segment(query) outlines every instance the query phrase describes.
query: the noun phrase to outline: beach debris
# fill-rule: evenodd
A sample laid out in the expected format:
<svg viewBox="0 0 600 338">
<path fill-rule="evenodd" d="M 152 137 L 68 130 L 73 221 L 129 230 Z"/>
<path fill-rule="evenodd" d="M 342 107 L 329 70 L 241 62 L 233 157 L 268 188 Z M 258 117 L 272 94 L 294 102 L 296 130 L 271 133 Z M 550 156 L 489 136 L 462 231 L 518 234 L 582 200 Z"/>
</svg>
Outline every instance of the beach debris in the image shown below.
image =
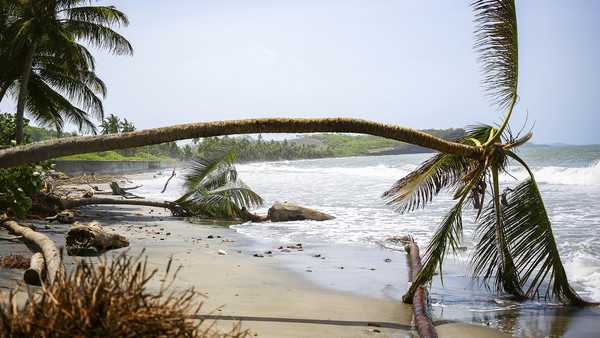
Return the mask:
<svg viewBox="0 0 600 338">
<path fill-rule="evenodd" d="M 209 235 L 208 234 L 207 239 L 212 239 L 215 237 L 213 235 Z"/>
<path fill-rule="evenodd" d="M 316 254 L 312 255 L 312 257 L 319 258 L 321 257 L 321 254 Z"/>
<path fill-rule="evenodd" d="M 221 255 L 227 255 L 228 253 L 224 250 L 220 249 L 219 251 L 218 249 L 218 254 Z"/>
<path fill-rule="evenodd" d="M 342 270 L 344 269 L 344 266 L 339 266 L 338 268 Z"/>
<path fill-rule="evenodd" d="M 17 269 L 27 269 L 29 266 L 30 258 L 20 255 L 9 255 L 7 256 L 0 256 L 0 269 L 4 268 Z"/>
<path fill-rule="evenodd" d="M 411 237 L 408 235 L 396 235 L 398 236 L 393 236 L 388 238 L 387 237 L 385 241 L 395 243 L 405 244 L 409 244 L 411 241 Z"/>
<path fill-rule="evenodd" d="M 263 258 L 264 256 L 264 255 L 256 253 L 252 256 L 254 257 Z"/>
<path fill-rule="evenodd" d="M 129 246 L 129 242 L 125 236 L 106 232 L 102 226 L 96 222 L 92 222 L 86 225 L 75 222 L 66 235 L 66 244 L 67 254 L 71 256 L 97 256 L 109 250 L 116 249 Z"/>
<path fill-rule="evenodd" d="M 286 202 L 282 203 L 276 202 L 268 211 L 268 218 L 273 222 L 297 221 L 300 220 L 309 220 L 322 221 L 334 219 L 335 217 L 318 211 L 316 210 L 303 207 L 290 203 Z"/>
<path fill-rule="evenodd" d="M 143 199 L 143 197 L 135 195 L 135 194 L 129 192 L 129 190 L 137 189 L 143 186 L 139 185 L 134 187 L 120 187 L 118 183 L 114 181 L 110 183 L 110 187 L 113 195 L 116 195 L 124 197 L 126 199 L 133 199 L 137 198 L 139 199 Z"/>
<path fill-rule="evenodd" d="M 94 190 L 92 189 L 88 189 L 87 192 L 86 190 L 82 196 L 82 198 L 90 198 L 94 196 Z"/>
<path fill-rule="evenodd" d="M 29 268 L 25 271 L 24 276 L 24 280 L 27 284 L 31 285 L 40 286 L 42 282 L 45 277 L 45 263 L 44 258 L 42 253 L 38 252 L 31 256 Z"/>
<path fill-rule="evenodd" d="M 269 251 L 265 251 L 264 254 L 271 255 L 272 255 L 272 251 L 268 250 Z"/>
<path fill-rule="evenodd" d="M 306 272 L 312 272 L 312 270 L 310 269 L 306 269 Z"/>
<path fill-rule="evenodd" d="M 165 192 L 169 183 L 170 182 L 172 178 L 176 176 L 176 170 L 174 166 L 171 176 L 167 179 L 167 180 L 161 192 L 161 194 Z"/>
<path fill-rule="evenodd" d="M 384 262 L 389 263 L 392 261 L 390 258 L 386 258 L 384 261 Z"/>
<path fill-rule="evenodd" d="M 70 210 L 64 210 L 51 217 L 47 217 L 46 220 L 50 223 L 56 221 L 59 223 L 66 224 L 70 224 L 74 222 L 74 212 Z"/>
</svg>

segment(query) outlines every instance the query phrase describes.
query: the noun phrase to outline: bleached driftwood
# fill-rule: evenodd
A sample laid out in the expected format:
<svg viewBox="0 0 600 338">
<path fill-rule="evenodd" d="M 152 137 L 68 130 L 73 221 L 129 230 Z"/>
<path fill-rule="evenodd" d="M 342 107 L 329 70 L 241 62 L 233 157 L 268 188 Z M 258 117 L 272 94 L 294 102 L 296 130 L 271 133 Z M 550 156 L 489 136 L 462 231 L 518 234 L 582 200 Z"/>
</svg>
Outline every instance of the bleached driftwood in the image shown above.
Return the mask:
<svg viewBox="0 0 600 338">
<path fill-rule="evenodd" d="M 30 267 L 25 271 L 24 276 L 24 280 L 27 284 L 32 285 L 40 286 L 43 280 L 45 272 L 45 266 L 44 257 L 42 253 L 39 252 L 32 255 L 30 262 Z"/>
<path fill-rule="evenodd" d="M 45 235 L 23 226 L 3 215 L 0 218 L 2 220 L 2 224 L 10 231 L 15 234 L 21 236 L 26 240 L 36 245 L 40 250 L 43 255 L 47 270 L 46 279 L 47 282 L 52 283 L 60 269 L 62 268 L 62 263 L 59 250 L 55 242 L 50 239 Z"/>
</svg>

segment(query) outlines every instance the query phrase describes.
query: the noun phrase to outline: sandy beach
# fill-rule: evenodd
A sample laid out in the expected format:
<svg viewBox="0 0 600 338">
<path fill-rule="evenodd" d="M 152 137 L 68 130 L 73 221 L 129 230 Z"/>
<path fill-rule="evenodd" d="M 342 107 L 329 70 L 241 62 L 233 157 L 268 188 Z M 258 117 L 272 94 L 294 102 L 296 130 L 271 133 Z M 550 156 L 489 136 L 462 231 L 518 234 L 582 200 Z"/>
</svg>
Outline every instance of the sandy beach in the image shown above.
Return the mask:
<svg viewBox="0 0 600 338">
<path fill-rule="evenodd" d="M 379 267 L 394 268 L 396 277 L 406 281 L 407 271 L 404 254 L 396 253 L 391 264 L 373 264 L 356 274 L 352 270 L 351 257 L 346 258 L 349 266 L 343 268 L 336 259 L 329 262 L 322 248 L 312 248 L 309 243 L 302 243 L 302 249 L 286 248 L 289 243 L 267 247 L 226 227 L 207 224 L 192 224 L 180 218 L 171 217 L 169 211 L 146 207 L 124 206 L 91 206 L 80 209 L 82 213 L 76 218 L 81 222 L 98 221 L 109 230 L 124 235 L 131 241 L 128 248 L 111 251 L 108 255 L 126 251 L 131 255 L 138 255 L 143 249 L 151 264 L 163 271 L 170 257 L 182 268 L 174 285 L 178 288 L 194 287 L 205 295 L 202 313 L 216 316 L 219 327 L 230 327 L 235 319 L 242 319 L 242 326 L 260 337 L 402 337 L 413 336 L 411 307 L 392 297 L 372 297 L 353 292 L 339 291 L 314 282 L 315 275 L 326 282 L 332 273 L 345 274 L 347 284 L 368 285 L 370 280 L 360 281 L 361 275 L 386 273 Z M 490 328 L 456 322 L 438 321 L 434 319 L 438 331 L 441 337 L 500 337 L 505 335 Z M 68 225 L 34 220 L 30 222 L 62 246 Z M 14 287 L 22 278 L 22 271 L 4 269 L 0 274 L 0 288 L 4 291 Z M 315 262 L 301 274 L 286 266 L 285 262 L 292 254 Z M 4 241 L 0 247 L 0 255 L 30 253 L 25 245 L 17 242 Z M 65 264 L 73 264 L 72 258 L 66 257 Z M 4 229 L 1 236 L 9 236 Z"/>
</svg>

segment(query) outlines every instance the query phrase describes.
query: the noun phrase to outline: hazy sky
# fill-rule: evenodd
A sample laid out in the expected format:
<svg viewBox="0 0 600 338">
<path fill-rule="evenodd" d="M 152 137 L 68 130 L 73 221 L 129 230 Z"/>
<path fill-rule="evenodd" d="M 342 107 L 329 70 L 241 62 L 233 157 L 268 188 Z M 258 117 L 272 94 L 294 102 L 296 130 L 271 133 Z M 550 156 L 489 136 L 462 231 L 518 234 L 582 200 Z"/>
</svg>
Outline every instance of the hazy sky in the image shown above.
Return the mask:
<svg viewBox="0 0 600 338">
<path fill-rule="evenodd" d="M 117 57 L 98 54 L 98 72 L 108 85 L 109 95 L 105 102 L 106 114 L 114 113 L 132 120 L 140 128 L 207 120 L 281 116 L 310 117 L 343 116 L 364 118 L 418 128 L 436 128 L 459 127 L 476 122 L 496 123 L 502 114 L 489 105 L 480 87 L 479 66 L 472 48 L 473 15 L 468 1 L 319 0 L 160 1 L 106 0 L 128 14 L 132 25 L 122 30 L 135 47 L 134 57 Z M 600 111 L 597 106 L 600 74 L 600 1 L 588 0 L 568 1 L 528 0 L 518 2 L 520 53 L 520 99 L 513 125 L 520 127 L 526 112 L 535 124 L 535 142 L 599 143 Z M 1 104 L 5 110 L 14 105 Z"/>
</svg>

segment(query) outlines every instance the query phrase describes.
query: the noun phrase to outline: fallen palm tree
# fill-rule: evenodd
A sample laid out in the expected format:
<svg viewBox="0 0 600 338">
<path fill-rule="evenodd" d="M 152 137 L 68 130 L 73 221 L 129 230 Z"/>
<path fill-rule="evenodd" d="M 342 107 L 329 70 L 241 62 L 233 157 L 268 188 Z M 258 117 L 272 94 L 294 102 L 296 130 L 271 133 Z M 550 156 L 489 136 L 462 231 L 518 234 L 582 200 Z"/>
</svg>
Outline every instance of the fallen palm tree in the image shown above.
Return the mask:
<svg viewBox="0 0 600 338">
<path fill-rule="evenodd" d="M 130 132 L 126 133 L 66 138 L 33 143 L 0 150 L 0 168 L 8 168 L 70 155 L 130 148 L 163 143 L 179 140 L 236 134 L 340 132 L 366 134 L 383 137 L 413 144 L 445 153 L 464 155 L 473 158 L 479 158 L 484 151 L 479 147 L 451 142 L 429 134 L 412 129 L 394 125 L 389 125 L 360 119 L 346 118 L 261 118 L 252 119 L 204 122 L 178 125 Z"/>
<path fill-rule="evenodd" d="M 241 338 L 249 336 L 249 332 L 241 330 L 239 324 L 234 326 L 229 332 L 219 332 L 214 329 L 214 322 L 191 319 L 199 316 L 202 303 L 196 302 L 200 294 L 192 288 L 175 292 L 171 287 L 178 270 L 172 272 L 170 260 L 157 292 L 151 292 L 150 281 L 158 277 L 158 271 L 149 269 L 147 262 L 139 257 L 132 258 L 122 254 L 115 257 L 109 262 L 104 257 L 96 266 L 86 261 L 80 261 L 71 273 L 60 273 L 54 281 L 45 285 L 38 293 L 29 290 L 27 299 L 24 305 L 17 305 L 13 290 L 6 303 L 0 303 L 0 337 L 215 337 Z"/>
</svg>

